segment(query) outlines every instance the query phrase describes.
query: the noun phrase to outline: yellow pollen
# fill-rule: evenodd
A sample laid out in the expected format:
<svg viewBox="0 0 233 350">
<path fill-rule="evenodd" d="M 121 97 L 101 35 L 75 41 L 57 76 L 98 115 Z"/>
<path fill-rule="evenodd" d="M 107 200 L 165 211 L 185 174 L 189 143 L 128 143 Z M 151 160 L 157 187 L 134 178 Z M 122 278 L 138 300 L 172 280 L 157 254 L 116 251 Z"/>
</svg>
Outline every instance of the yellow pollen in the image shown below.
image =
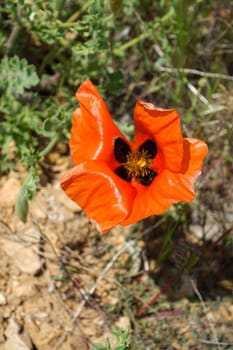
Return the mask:
<svg viewBox="0 0 233 350">
<path fill-rule="evenodd" d="M 137 164 L 140 168 L 144 168 L 146 165 L 147 164 L 145 160 L 144 159 L 140 159 L 137 163 Z"/>
<path fill-rule="evenodd" d="M 137 151 L 128 154 L 126 163 L 124 163 L 124 165 L 130 175 L 134 177 L 142 177 L 147 176 L 150 172 L 152 168 L 152 160 L 147 152 L 148 151 L 141 150 L 143 151 Z"/>
</svg>

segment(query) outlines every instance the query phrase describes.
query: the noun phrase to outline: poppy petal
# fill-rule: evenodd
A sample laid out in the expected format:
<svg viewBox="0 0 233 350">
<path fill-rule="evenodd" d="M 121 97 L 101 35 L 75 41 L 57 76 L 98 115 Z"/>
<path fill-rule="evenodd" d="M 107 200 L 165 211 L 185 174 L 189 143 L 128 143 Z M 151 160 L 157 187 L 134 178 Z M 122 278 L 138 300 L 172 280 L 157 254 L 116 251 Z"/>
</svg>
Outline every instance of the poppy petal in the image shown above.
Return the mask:
<svg viewBox="0 0 233 350">
<path fill-rule="evenodd" d="M 91 160 L 100 159 L 110 161 L 113 157 L 113 143 L 115 138 L 119 137 L 127 141 L 125 137 L 116 126 L 113 122 L 110 114 L 103 100 L 93 85 L 90 80 L 86 80 L 79 88 L 76 93 L 76 96 L 80 103 L 80 107 L 74 112 L 72 122 L 70 145 L 71 154 L 73 163 L 77 165 L 87 160 Z"/>
<path fill-rule="evenodd" d="M 150 216 L 155 215 L 160 215 L 166 211 L 173 204 L 186 199 L 188 201 L 194 199 L 194 193 L 185 187 L 181 181 L 178 175 L 169 171 L 165 169 L 162 173 L 155 177 L 151 185 L 147 186 L 142 185 L 137 183 L 134 184 L 137 190 L 137 195 L 134 201 L 133 207 L 131 212 L 127 218 L 120 225 L 128 225 L 136 222 Z"/>
<path fill-rule="evenodd" d="M 205 142 L 201 141 L 201 140 L 189 138 L 184 138 L 183 141 L 183 146 L 184 152 L 181 169 L 181 173 L 190 178 L 190 180 L 195 181 L 201 171 L 203 161 L 208 152 L 208 147 Z"/>
<path fill-rule="evenodd" d="M 182 173 L 178 174 L 165 169 L 162 173 L 155 177 L 151 185 L 147 187 L 141 185 L 135 182 L 134 186 L 136 187 L 137 193 L 131 213 L 120 225 L 129 225 L 149 216 L 155 215 L 159 215 L 166 211 L 170 206 L 180 201 L 189 202 L 195 198 L 194 187 L 194 183 L 201 171 L 203 161 L 208 151 L 207 145 L 203 141 L 187 138 L 184 141 L 184 155 L 182 163 Z"/>
<path fill-rule="evenodd" d="M 180 169 L 183 153 L 183 141 L 180 123 L 180 117 L 176 110 L 168 109 L 161 109 L 156 107 L 150 103 L 146 103 L 142 101 L 138 101 L 134 112 L 135 128 L 135 134 L 134 143 L 135 147 L 139 146 L 146 138 L 152 138 L 155 142 L 158 148 L 163 155 L 165 168 L 171 171 L 178 172 Z"/>
<path fill-rule="evenodd" d="M 109 167 L 105 161 L 87 161 L 73 168 L 65 173 L 62 178 L 61 186 L 65 193 L 85 211 L 87 216 L 95 222 L 99 231 L 105 233 L 125 219 L 131 210 L 133 201 L 137 191 L 128 183 L 116 175 Z"/>
</svg>

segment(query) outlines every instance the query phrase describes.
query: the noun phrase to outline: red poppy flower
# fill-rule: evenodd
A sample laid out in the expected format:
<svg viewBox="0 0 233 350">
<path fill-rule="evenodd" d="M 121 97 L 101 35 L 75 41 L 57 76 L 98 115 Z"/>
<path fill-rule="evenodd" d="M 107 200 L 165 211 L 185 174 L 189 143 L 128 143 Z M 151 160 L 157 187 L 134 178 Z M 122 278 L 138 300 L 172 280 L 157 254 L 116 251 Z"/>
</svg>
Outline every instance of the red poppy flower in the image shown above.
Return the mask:
<svg viewBox="0 0 233 350">
<path fill-rule="evenodd" d="M 132 142 L 128 141 L 114 123 L 104 102 L 90 80 L 86 80 L 77 91 L 76 96 L 80 103 L 80 107 L 74 112 L 71 132 L 70 147 L 74 167 L 62 176 L 61 187 L 69 197 L 83 208 L 87 216 L 95 222 L 99 231 L 105 233 L 118 224 L 125 225 L 131 224 L 149 216 L 161 214 L 168 209 L 171 205 L 180 201 L 189 202 L 195 198 L 194 189 L 194 183 L 201 171 L 203 160 L 208 151 L 207 145 L 201 140 L 182 137 L 179 114 L 174 110 L 168 110 L 157 108 L 153 104 L 138 101 L 134 112 L 135 134 Z"/>
</svg>

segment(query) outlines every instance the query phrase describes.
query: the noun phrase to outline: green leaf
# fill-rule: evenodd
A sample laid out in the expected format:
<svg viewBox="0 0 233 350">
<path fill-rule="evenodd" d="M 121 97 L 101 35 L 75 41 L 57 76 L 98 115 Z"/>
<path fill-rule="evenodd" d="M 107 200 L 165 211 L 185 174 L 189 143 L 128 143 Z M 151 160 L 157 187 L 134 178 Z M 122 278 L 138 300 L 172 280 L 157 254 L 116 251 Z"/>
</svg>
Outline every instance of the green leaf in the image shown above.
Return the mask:
<svg viewBox="0 0 233 350">
<path fill-rule="evenodd" d="M 39 80 L 36 70 L 34 65 L 30 65 L 25 59 L 21 59 L 17 56 L 15 56 L 10 58 L 6 56 L 2 59 L 0 66 L 0 90 L 3 90 L 7 94 L 23 94 L 25 90 L 30 88 L 38 84 Z"/>
<path fill-rule="evenodd" d="M 113 333 L 115 340 L 115 344 L 116 342 L 114 349 L 110 346 L 110 344 L 109 339 L 107 339 L 104 345 L 98 344 L 93 344 L 92 346 L 93 350 L 128 350 L 130 349 L 129 333 L 128 329 L 121 329 L 117 327 L 116 327 L 112 329 L 112 333 Z"/>
<path fill-rule="evenodd" d="M 27 219 L 28 209 L 28 201 L 26 191 L 24 186 L 22 186 L 17 196 L 15 207 L 15 211 L 21 221 L 25 223 Z"/>
</svg>

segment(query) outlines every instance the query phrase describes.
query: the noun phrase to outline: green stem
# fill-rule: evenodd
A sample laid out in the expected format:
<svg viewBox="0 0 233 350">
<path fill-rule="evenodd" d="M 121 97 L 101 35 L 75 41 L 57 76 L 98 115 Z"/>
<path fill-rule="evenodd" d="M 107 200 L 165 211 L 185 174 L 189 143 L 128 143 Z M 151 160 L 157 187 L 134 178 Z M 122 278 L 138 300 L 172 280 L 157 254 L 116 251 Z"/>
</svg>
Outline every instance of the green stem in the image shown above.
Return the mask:
<svg viewBox="0 0 233 350">
<path fill-rule="evenodd" d="M 66 28 L 77 27 L 78 23 L 76 22 L 59 22 L 58 26 L 61 28 Z"/>
<path fill-rule="evenodd" d="M 76 12 L 70 17 L 68 19 L 66 22 L 60 22 L 59 25 L 61 28 L 66 28 L 73 27 L 77 26 L 77 23 L 75 22 L 81 15 L 81 14 L 85 12 L 91 4 L 93 0 L 90 0 L 85 3 L 80 10 Z M 45 56 L 40 66 L 39 70 L 39 74 L 42 74 L 46 65 L 53 60 L 53 59 L 58 53 L 60 54 L 68 45 L 68 43 L 65 47 L 61 47 L 61 48 L 57 50 L 56 47 L 56 45 L 54 45 L 53 49 Z M 69 45 L 76 39 L 77 35 L 77 33 L 73 39 L 69 42 Z"/>
<path fill-rule="evenodd" d="M 47 66 L 49 62 L 51 62 L 56 55 L 57 55 L 58 51 L 56 45 L 53 45 L 52 49 L 49 51 L 47 55 L 45 55 L 41 64 L 38 71 L 40 76 L 43 72 L 45 67 Z"/>
<path fill-rule="evenodd" d="M 86 2 L 79 11 L 76 12 L 69 17 L 66 22 L 62 23 L 59 23 L 59 26 L 63 28 L 73 27 L 77 25 L 76 20 L 84 13 L 85 13 L 88 8 L 91 4 L 93 0 L 90 0 Z"/>
<path fill-rule="evenodd" d="M 167 14 L 163 16 L 160 20 L 153 24 L 152 28 L 150 28 L 146 31 L 140 35 L 135 38 L 132 39 L 126 43 L 117 48 L 114 49 L 114 54 L 119 55 L 123 54 L 124 51 L 133 46 L 137 44 L 150 36 L 152 31 L 153 31 L 158 28 L 162 24 L 164 24 L 170 20 L 170 18 L 172 18 L 174 14 L 173 9 L 171 9 Z"/>
<path fill-rule="evenodd" d="M 49 153 L 58 141 L 59 140 L 59 136 L 57 135 L 52 139 L 51 139 L 47 146 L 40 152 L 40 158 L 43 158 L 45 155 Z"/>
<path fill-rule="evenodd" d="M 13 27 L 7 42 L 6 45 L 6 55 L 10 52 L 11 48 L 13 45 L 17 37 L 20 30 L 20 27 L 18 23 L 16 23 Z"/>
<path fill-rule="evenodd" d="M 73 14 L 72 15 L 67 21 L 68 22 L 73 22 L 77 20 L 88 8 L 91 4 L 93 0 L 90 0 L 88 1 L 83 5 L 81 9 Z"/>
</svg>

